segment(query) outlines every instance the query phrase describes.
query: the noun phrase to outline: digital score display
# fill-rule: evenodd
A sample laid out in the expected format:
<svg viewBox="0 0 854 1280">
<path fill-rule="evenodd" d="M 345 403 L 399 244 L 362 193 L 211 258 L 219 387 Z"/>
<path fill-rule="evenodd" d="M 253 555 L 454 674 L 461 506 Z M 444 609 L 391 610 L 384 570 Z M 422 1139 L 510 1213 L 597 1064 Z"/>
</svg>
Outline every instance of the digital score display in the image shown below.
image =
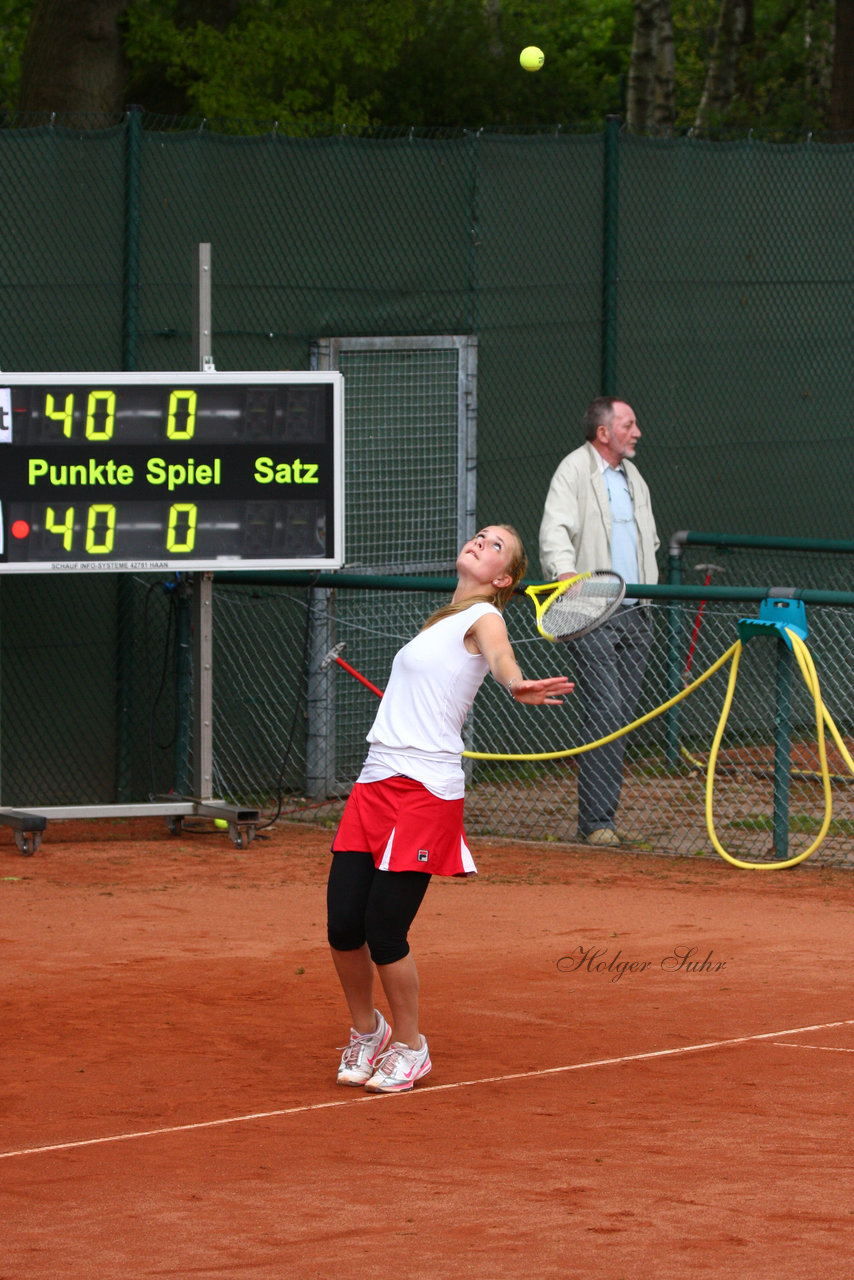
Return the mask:
<svg viewBox="0 0 854 1280">
<path fill-rule="evenodd" d="M 154 373 L 0 374 L 0 572 L 214 570 L 233 568 L 330 569 L 343 565 L 343 379 L 341 373 Z"/>
</svg>

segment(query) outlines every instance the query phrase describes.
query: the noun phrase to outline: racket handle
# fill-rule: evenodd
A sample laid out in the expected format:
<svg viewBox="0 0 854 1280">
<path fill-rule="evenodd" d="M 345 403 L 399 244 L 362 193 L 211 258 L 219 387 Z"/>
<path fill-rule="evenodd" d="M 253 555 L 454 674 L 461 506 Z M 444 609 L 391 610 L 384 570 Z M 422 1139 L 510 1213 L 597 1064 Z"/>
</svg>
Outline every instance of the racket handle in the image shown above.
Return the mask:
<svg viewBox="0 0 854 1280">
<path fill-rule="evenodd" d="M 333 660 L 378 697 L 383 698 L 383 692 L 375 685 L 360 673 L 344 659 L 337 655 L 335 655 Z"/>
</svg>

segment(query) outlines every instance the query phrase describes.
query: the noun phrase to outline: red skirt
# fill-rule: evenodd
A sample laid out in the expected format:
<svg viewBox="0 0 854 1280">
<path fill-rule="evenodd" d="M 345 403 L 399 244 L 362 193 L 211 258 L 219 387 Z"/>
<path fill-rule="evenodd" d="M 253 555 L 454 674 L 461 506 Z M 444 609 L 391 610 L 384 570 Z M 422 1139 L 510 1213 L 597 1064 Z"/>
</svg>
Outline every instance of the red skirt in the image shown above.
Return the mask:
<svg viewBox="0 0 854 1280">
<path fill-rule="evenodd" d="M 467 842 L 463 825 L 463 799 L 446 800 L 436 797 L 420 783 L 404 776 L 395 775 L 379 782 L 354 784 L 332 844 L 333 852 L 357 851 L 370 853 L 378 870 L 420 871 L 442 876 L 471 875 L 477 871 Z"/>
</svg>

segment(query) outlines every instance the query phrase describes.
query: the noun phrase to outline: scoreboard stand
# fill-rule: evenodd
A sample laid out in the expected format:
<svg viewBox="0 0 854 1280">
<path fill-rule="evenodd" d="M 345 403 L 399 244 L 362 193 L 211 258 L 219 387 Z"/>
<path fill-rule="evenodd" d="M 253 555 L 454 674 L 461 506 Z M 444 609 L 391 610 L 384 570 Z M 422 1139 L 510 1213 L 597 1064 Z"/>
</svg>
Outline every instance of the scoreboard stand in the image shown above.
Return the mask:
<svg viewBox="0 0 854 1280">
<path fill-rule="evenodd" d="M 245 849 L 254 838 L 256 828 L 261 819 L 260 810 L 249 808 L 235 808 L 218 801 L 169 796 L 136 805 L 71 806 L 50 806 L 29 811 L 0 809 L 0 825 L 12 828 L 16 844 L 22 856 L 31 856 L 39 847 L 49 819 L 58 820 L 79 818 L 140 817 L 165 816 L 169 831 L 175 834 L 180 834 L 186 818 L 197 817 L 225 821 L 230 838 L 238 848 Z"/>
<path fill-rule="evenodd" d="M 141 804 L 0 807 L 0 825 L 11 826 L 20 852 L 28 857 L 37 849 L 49 819 L 165 815 L 170 831 L 178 832 L 188 816 L 224 820 L 233 843 L 244 849 L 254 837 L 260 811 L 231 805 L 212 797 L 213 683 L 212 656 L 212 575 L 234 570 L 331 570 L 343 565 L 343 376 L 338 372 L 201 372 L 0 374 L 0 573 L 180 573 L 192 584 L 194 716 L 192 747 L 194 795 L 162 796 Z"/>
<path fill-rule="evenodd" d="M 48 821 L 43 815 L 15 810 L 2 810 L 0 814 L 0 824 L 13 828 L 16 845 L 23 856 L 31 856 L 38 848 Z"/>
</svg>

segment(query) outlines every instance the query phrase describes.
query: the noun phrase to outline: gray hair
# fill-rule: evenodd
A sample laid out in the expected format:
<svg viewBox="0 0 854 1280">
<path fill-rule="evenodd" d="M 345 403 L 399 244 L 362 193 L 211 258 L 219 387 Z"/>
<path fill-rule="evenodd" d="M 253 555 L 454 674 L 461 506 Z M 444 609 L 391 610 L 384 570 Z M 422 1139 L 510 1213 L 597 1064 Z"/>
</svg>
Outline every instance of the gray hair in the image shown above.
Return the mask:
<svg viewBox="0 0 854 1280">
<path fill-rule="evenodd" d="M 598 425 L 602 424 L 609 425 L 614 415 L 614 405 L 619 401 L 619 397 L 611 396 L 601 396 L 593 400 L 584 413 L 583 420 L 585 439 L 592 442 L 595 438 Z"/>
</svg>

